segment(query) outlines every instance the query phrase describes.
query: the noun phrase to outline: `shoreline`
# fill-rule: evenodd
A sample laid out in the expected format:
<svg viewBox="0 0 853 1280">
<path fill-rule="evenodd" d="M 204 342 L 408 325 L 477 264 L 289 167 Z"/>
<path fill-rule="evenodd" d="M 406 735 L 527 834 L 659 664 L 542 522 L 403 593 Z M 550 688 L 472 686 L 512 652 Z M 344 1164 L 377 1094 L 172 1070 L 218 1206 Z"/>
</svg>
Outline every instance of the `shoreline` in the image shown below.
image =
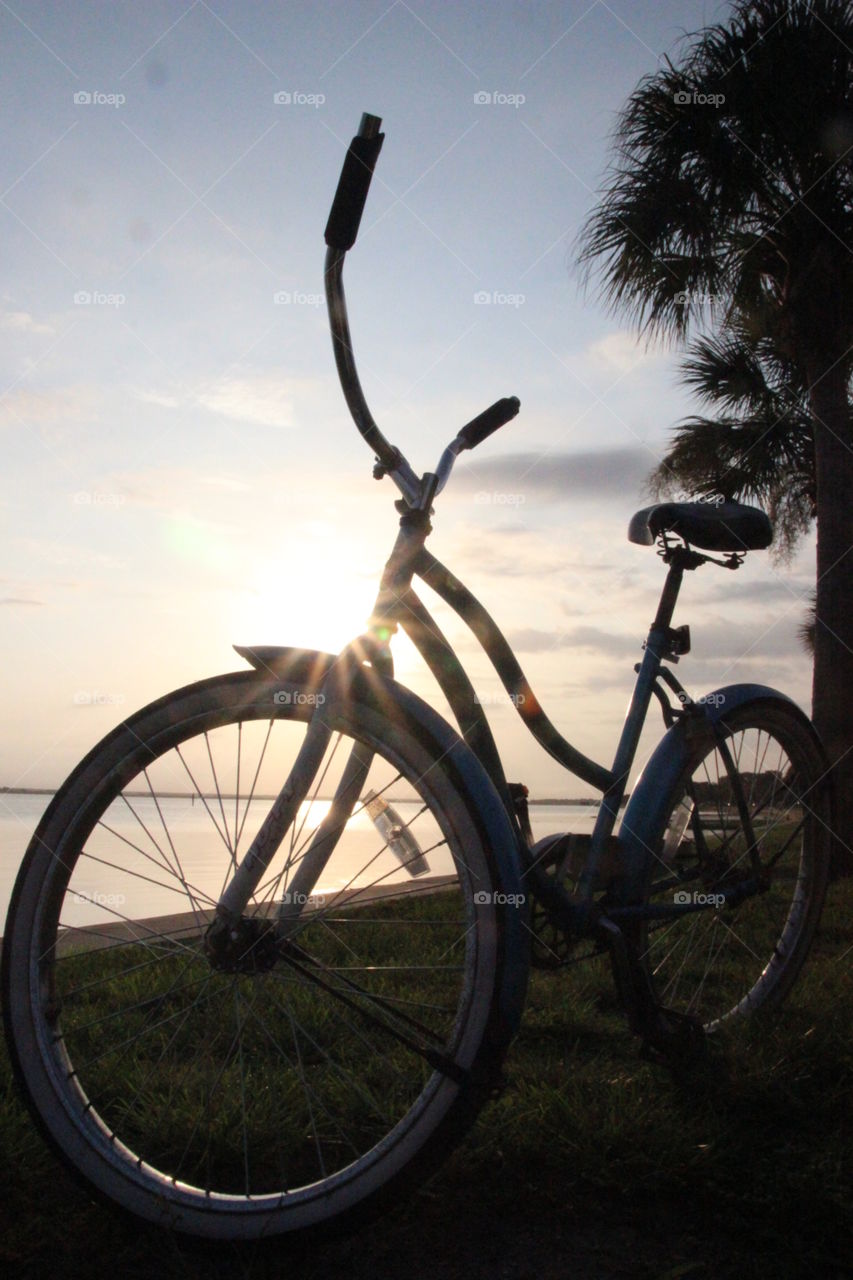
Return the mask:
<svg viewBox="0 0 853 1280">
<path fill-rule="evenodd" d="M 528 805 L 551 806 L 597 806 L 600 802 L 597 797 L 569 798 L 558 798 L 546 797 L 541 799 L 528 797 Z M 43 795 L 52 796 L 57 794 L 57 789 L 33 787 L 35 788 L 2 786 L 0 790 L 0 795 Z M 158 796 L 164 799 L 191 799 L 200 793 L 159 791 Z M 129 791 L 124 794 L 137 798 L 150 798 L 150 793 L 146 791 Z M 256 800 L 274 800 L 277 796 L 270 794 L 259 794 L 253 797 Z M 391 797 L 389 803 L 409 803 L 414 802 L 405 799 Z M 235 793 L 221 793 L 220 799 L 236 799 Z M 217 793 L 204 793 L 203 799 L 217 799 Z M 317 797 L 321 799 L 331 799 L 331 797 Z"/>
</svg>

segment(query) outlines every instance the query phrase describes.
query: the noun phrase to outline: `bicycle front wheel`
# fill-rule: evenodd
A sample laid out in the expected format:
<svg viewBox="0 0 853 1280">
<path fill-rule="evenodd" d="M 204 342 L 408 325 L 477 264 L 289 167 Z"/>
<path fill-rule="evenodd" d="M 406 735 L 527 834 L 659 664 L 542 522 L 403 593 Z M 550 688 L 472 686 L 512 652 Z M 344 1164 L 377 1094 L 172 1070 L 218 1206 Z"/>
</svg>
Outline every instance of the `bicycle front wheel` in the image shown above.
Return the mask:
<svg viewBox="0 0 853 1280">
<path fill-rule="evenodd" d="M 660 1004 L 698 1019 L 709 1032 L 733 1019 L 776 1004 L 787 994 L 803 966 L 821 913 L 828 882 L 831 820 L 826 765 L 807 718 L 792 705 L 777 701 L 760 701 L 735 710 L 718 722 L 719 739 L 705 738 L 690 753 L 687 765 L 663 805 L 664 819 L 651 846 L 647 877 L 647 901 L 652 905 L 690 904 L 700 910 L 640 926 L 637 947 Z"/>
<path fill-rule="evenodd" d="M 333 737 L 305 800 L 238 924 L 233 949 L 212 953 L 207 935 L 217 902 L 285 779 L 317 700 L 316 690 L 246 672 L 192 686 L 154 704 L 105 739 L 75 771 L 46 812 L 19 873 L 4 941 L 5 1018 L 16 1074 L 41 1128 L 66 1161 L 102 1195 L 158 1224 L 200 1236 L 245 1239 L 309 1228 L 355 1214 L 430 1167 L 473 1118 L 493 1085 L 512 1030 L 502 999 L 508 966 L 524 962 L 500 878 L 487 825 L 459 786 L 452 744 L 438 762 L 436 742 L 363 692 L 328 714 Z M 312 837 L 326 814 L 353 747 L 372 763 L 364 787 L 312 889 L 298 904 L 290 891 Z M 268 930 L 285 904 L 292 922 L 283 945 Z"/>
</svg>

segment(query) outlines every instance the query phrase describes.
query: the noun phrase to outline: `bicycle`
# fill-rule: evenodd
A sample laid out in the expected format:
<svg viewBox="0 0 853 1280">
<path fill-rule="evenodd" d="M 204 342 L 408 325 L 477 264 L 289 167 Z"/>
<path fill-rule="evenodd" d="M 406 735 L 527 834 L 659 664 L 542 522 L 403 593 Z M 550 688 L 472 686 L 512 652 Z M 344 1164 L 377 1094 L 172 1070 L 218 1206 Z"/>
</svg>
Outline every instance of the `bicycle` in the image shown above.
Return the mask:
<svg viewBox="0 0 853 1280">
<path fill-rule="evenodd" d="M 460 453 L 476 447 L 519 412 L 516 398 L 502 399 L 461 428 L 433 471 L 420 476 L 376 427 L 355 368 L 342 280 L 343 262 L 356 237 L 383 136 L 378 118 L 366 114 L 348 152 L 326 230 L 326 292 L 337 368 L 351 416 L 376 457 L 375 475 L 397 485 L 399 528 L 366 633 L 336 655 L 278 647 L 236 648 L 250 668 L 183 687 L 133 714 L 90 751 L 53 798 L 33 837 L 15 884 L 3 945 L 4 1020 L 16 1077 L 42 1133 L 90 1190 L 149 1221 L 206 1238 L 248 1239 L 361 1220 L 431 1170 L 501 1086 L 503 1060 L 521 1019 L 529 963 L 556 970 L 587 952 L 608 953 L 631 1028 L 659 1058 L 689 1054 L 721 1024 L 782 1000 L 806 959 L 827 886 L 831 803 L 822 748 L 806 716 L 786 696 L 762 685 L 730 685 L 694 701 L 671 669 L 690 649 L 689 628 L 671 624 L 684 574 L 710 563 L 732 570 L 772 540 L 767 515 L 737 503 L 657 503 L 632 517 L 629 538 L 657 548 L 668 570 L 612 765 L 605 768 L 570 745 L 544 713 L 507 642 L 483 606 L 425 547 L 432 509 Z M 467 623 L 491 660 L 523 723 L 546 752 L 602 795 L 592 834 L 533 837 L 525 786 L 507 782 L 492 734 L 466 672 L 411 584 L 419 576 Z M 411 637 L 452 708 L 458 731 L 394 679 L 390 642 L 399 627 Z M 628 797 L 627 780 L 652 698 L 662 707 L 665 734 Z"/>
</svg>

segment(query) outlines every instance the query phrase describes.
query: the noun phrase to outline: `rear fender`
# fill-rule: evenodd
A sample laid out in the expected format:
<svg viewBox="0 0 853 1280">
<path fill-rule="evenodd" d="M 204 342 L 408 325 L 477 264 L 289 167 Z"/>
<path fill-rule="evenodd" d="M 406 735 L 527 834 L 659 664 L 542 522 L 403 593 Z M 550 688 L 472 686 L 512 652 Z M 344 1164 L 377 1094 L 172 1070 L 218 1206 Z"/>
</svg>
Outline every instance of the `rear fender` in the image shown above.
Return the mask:
<svg viewBox="0 0 853 1280">
<path fill-rule="evenodd" d="M 666 808 L 671 792 L 688 760 L 697 726 L 681 718 L 665 734 L 647 762 L 633 789 L 620 826 L 620 837 L 624 875 L 619 896 L 625 904 L 641 900 L 645 887 L 645 869 L 666 816 Z M 799 710 L 789 697 L 771 688 L 755 684 L 738 684 L 717 689 L 698 700 L 710 726 L 724 720 L 727 714 L 752 702 L 769 701 L 782 702 Z"/>
</svg>

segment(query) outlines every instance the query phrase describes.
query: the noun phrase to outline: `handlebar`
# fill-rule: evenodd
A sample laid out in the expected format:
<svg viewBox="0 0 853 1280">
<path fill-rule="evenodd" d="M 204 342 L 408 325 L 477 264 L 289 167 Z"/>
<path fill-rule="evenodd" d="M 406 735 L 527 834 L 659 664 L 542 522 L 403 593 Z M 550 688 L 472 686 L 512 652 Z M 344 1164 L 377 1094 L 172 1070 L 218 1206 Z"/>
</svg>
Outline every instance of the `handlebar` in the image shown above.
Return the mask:
<svg viewBox="0 0 853 1280">
<path fill-rule="evenodd" d="M 345 254 L 355 243 L 374 169 L 384 138 L 380 130 L 381 118 L 364 112 L 359 129 L 348 149 L 325 230 L 327 249 L 325 268 L 326 297 L 336 365 L 345 399 L 358 429 L 376 455 L 378 466 L 374 473 L 378 476 L 388 473 L 411 508 L 427 508 L 432 497 L 445 485 L 458 452 L 474 448 L 518 413 L 521 404 L 516 397 L 502 398 L 464 426 L 444 452 L 436 472 L 419 478 L 401 452 L 386 439 L 374 420 L 365 399 L 357 373 L 350 334 L 342 276 Z"/>
<path fill-rule="evenodd" d="M 520 408 L 520 401 L 516 396 L 499 400 L 464 426 L 457 434 L 463 442 L 465 448 L 472 449 L 517 415 Z"/>
<path fill-rule="evenodd" d="M 363 113 L 358 134 L 352 139 L 346 156 L 325 230 L 325 241 L 328 247 L 346 252 L 352 247 L 356 239 L 375 165 L 384 140 L 384 134 L 380 132 L 381 118 Z"/>
</svg>

